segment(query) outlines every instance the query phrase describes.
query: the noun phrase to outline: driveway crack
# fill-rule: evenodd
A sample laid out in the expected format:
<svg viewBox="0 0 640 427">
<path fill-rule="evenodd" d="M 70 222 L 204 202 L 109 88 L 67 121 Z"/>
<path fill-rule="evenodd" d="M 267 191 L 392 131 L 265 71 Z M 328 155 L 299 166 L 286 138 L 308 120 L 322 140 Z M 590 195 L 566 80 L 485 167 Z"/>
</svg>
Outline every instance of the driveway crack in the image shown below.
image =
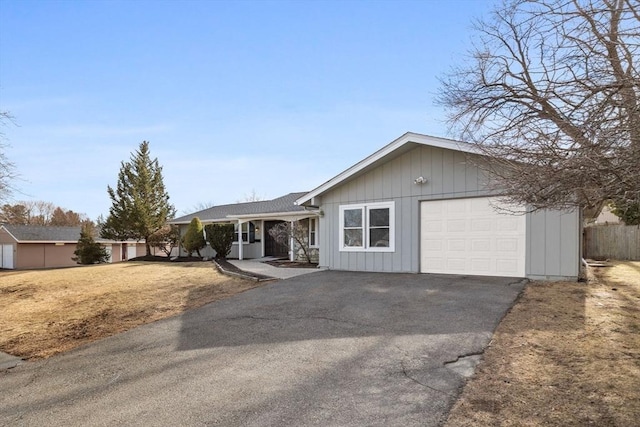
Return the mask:
<svg viewBox="0 0 640 427">
<path fill-rule="evenodd" d="M 447 391 L 436 388 L 422 382 L 413 377 L 407 370 L 405 364 L 403 360 L 401 360 L 400 363 L 402 370 L 404 376 L 408 379 L 420 385 L 421 386 L 436 392 L 449 396 L 454 396 L 454 395 Z"/>
<path fill-rule="evenodd" d="M 410 357 L 407 351 L 403 349 L 397 345 L 394 346 L 404 355 L 404 358 L 400 360 L 400 364 L 403 375 L 408 379 L 423 387 L 442 394 L 449 396 L 455 397 L 456 396 L 447 391 L 436 388 L 422 382 L 417 379 L 411 375 L 407 368 L 405 364 L 405 359 L 409 359 Z"/>
</svg>

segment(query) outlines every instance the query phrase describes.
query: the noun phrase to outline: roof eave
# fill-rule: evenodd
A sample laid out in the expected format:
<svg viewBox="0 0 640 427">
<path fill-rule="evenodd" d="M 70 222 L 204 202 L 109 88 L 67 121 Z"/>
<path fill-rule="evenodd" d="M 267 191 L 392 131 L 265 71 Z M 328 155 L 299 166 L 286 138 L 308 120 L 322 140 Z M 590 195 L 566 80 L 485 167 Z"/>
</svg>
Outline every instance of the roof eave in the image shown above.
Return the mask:
<svg viewBox="0 0 640 427">
<path fill-rule="evenodd" d="M 235 215 L 231 215 L 226 218 L 231 219 L 258 219 L 273 218 L 275 219 L 285 217 L 287 218 L 292 217 L 305 217 L 317 215 L 317 212 L 310 210 L 305 210 L 301 211 L 281 212 L 270 213 L 252 214 Z"/>
</svg>

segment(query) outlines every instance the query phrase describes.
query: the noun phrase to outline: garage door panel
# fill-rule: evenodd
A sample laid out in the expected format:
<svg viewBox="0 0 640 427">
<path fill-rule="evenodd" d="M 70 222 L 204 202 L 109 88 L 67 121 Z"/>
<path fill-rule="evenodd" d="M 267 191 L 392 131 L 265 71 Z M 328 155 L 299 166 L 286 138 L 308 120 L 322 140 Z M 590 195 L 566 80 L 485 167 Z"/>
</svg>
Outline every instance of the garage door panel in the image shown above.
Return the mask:
<svg viewBox="0 0 640 427">
<path fill-rule="evenodd" d="M 496 263 L 497 269 L 496 267 L 496 272 L 500 274 L 509 275 L 518 273 L 518 260 L 499 259 Z"/>
<path fill-rule="evenodd" d="M 450 233 L 461 233 L 466 232 L 466 222 L 463 218 L 458 220 L 448 220 L 447 222 L 446 231 Z"/>
<path fill-rule="evenodd" d="M 447 260 L 446 258 L 446 263 L 447 269 L 452 271 L 459 272 L 461 273 L 466 271 L 466 260 L 462 258 L 448 258 Z"/>
<path fill-rule="evenodd" d="M 448 243 L 447 247 L 449 251 L 465 251 L 466 249 L 466 241 L 463 239 L 451 239 L 447 241 L 449 242 Z"/>
<path fill-rule="evenodd" d="M 471 247 L 473 252 L 490 252 L 491 250 L 491 240 L 489 239 L 472 239 L 471 242 Z"/>
<path fill-rule="evenodd" d="M 518 249 L 518 241 L 515 237 L 510 239 L 496 239 L 496 251 L 507 252 L 516 252 Z"/>
<path fill-rule="evenodd" d="M 424 239 L 423 244 L 424 248 L 429 251 L 438 251 L 442 250 L 443 245 L 443 241 L 439 239 Z"/>
<path fill-rule="evenodd" d="M 425 268 L 431 271 L 431 270 L 436 271 L 443 270 L 445 269 L 444 258 L 424 257 L 422 261 Z"/>
<path fill-rule="evenodd" d="M 471 225 L 470 230 L 472 232 L 482 232 L 491 231 L 494 224 L 492 220 L 490 219 L 486 219 L 482 218 L 484 219 L 478 219 L 472 220 L 470 221 Z"/>
<path fill-rule="evenodd" d="M 508 231 L 517 232 L 519 231 L 519 225 L 520 223 L 517 218 L 501 218 L 497 220 L 497 228 L 499 231 L 508 232 Z"/>
<path fill-rule="evenodd" d="M 496 198 L 474 198 L 439 201 L 433 202 L 429 201 L 421 202 L 421 272 L 438 273 L 467 274 L 524 277 L 526 222 L 524 215 L 512 215 L 508 213 L 515 210 L 501 203 Z"/>
<path fill-rule="evenodd" d="M 436 232 L 440 232 L 443 228 L 443 224 L 441 220 L 434 220 L 436 221 L 429 220 L 425 220 L 422 225 L 426 231 Z"/>
<path fill-rule="evenodd" d="M 471 271 L 478 272 L 477 274 L 490 272 L 490 262 L 491 262 L 490 258 L 475 258 L 471 260 Z"/>
</svg>

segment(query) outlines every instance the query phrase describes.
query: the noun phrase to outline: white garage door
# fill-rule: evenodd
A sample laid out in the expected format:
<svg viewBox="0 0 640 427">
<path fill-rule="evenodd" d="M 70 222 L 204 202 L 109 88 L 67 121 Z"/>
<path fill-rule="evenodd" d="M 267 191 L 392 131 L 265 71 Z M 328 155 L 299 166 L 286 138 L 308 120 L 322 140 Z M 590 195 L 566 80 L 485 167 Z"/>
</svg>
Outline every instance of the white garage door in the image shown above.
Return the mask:
<svg viewBox="0 0 640 427">
<path fill-rule="evenodd" d="M 470 198 L 438 201 L 426 201 L 421 203 L 421 272 L 428 273 L 460 274 L 494 276 L 525 277 L 525 259 L 526 219 L 525 215 L 512 215 L 494 208 L 505 207 L 494 198 Z"/>
</svg>

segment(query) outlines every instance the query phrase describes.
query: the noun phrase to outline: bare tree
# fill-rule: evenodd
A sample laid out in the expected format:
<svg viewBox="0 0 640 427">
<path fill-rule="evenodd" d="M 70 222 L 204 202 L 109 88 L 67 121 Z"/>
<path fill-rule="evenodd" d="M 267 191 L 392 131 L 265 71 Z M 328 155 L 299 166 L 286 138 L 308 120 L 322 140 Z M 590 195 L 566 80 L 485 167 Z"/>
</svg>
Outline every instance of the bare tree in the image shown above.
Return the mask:
<svg viewBox="0 0 640 427">
<path fill-rule="evenodd" d="M 238 203 L 245 202 L 252 202 L 261 201 L 265 198 L 259 195 L 258 195 L 255 189 L 252 189 L 250 193 L 248 194 L 245 193 L 243 199 L 235 201 Z"/>
<path fill-rule="evenodd" d="M 0 207 L 0 223 L 19 225 L 63 226 L 80 226 L 86 224 L 93 224 L 86 214 L 78 213 L 55 206 L 53 203 L 42 201 L 20 201 L 15 204 L 5 204 Z"/>
<path fill-rule="evenodd" d="M 56 207 L 53 203 L 39 200 L 34 201 L 22 201 L 18 203 L 26 207 L 28 214 L 28 224 L 33 225 L 42 225 L 40 226 L 50 225 L 51 220 L 56 209 Z"/>
<path fill-rule="evenodd" d="M 595 211 L 609 198 L 617 204 L 640 203 L 640 71 L 640 4 L 635 0 L 507 0 L 491 14 L 490 18 L 475 23 L 476 36 L 467 64 L 452 70 L 441 82 L 438 103 L 447 108 L 451 130 L 461 139 L 477 143 L 481 152 L 492 158 L 492 162 L 477 162 L 495 178 L 493 185 L 501 189 L 507 200 L 535 209 L 583 207 Z"/>
<path fill-rule="evenodd" d="M 8 159 L 5 153 L 6 146 L 4 133 L 0 131 L 0 202 L 8 200 L 14 189 L 11 184 L 14 179 L 18 177 L 15 169 L 15 165 Z M 0 127 L 6 126 L 10 123 L 13 123 L 13 118 L 8 111 L 0 111 Z"/>
<path fill-rule="evenodd" d="M 199 202 L 192 206 L 193 207 L 189 210 L 183 210 L 183 213 L 186 215 L 194 212 L 198 212 L 211 208 L 215 206 L 215 203 L 212 201 L 207 201 L 205 202 Z"/>
<path fill-rule="evenodd" d="M 309 248 L 309 229 L 300 221 L 294 221 L 293 224 L 290 222 L 285 222 L 279 223 L 274 226 L 268 231 L 272 238 L 281 244 L 289 246 L 290 238 L 294 240 L 302 250 L 308 263 L 312 263 L 311 256 L 311 252 Z"/>
</svg>

